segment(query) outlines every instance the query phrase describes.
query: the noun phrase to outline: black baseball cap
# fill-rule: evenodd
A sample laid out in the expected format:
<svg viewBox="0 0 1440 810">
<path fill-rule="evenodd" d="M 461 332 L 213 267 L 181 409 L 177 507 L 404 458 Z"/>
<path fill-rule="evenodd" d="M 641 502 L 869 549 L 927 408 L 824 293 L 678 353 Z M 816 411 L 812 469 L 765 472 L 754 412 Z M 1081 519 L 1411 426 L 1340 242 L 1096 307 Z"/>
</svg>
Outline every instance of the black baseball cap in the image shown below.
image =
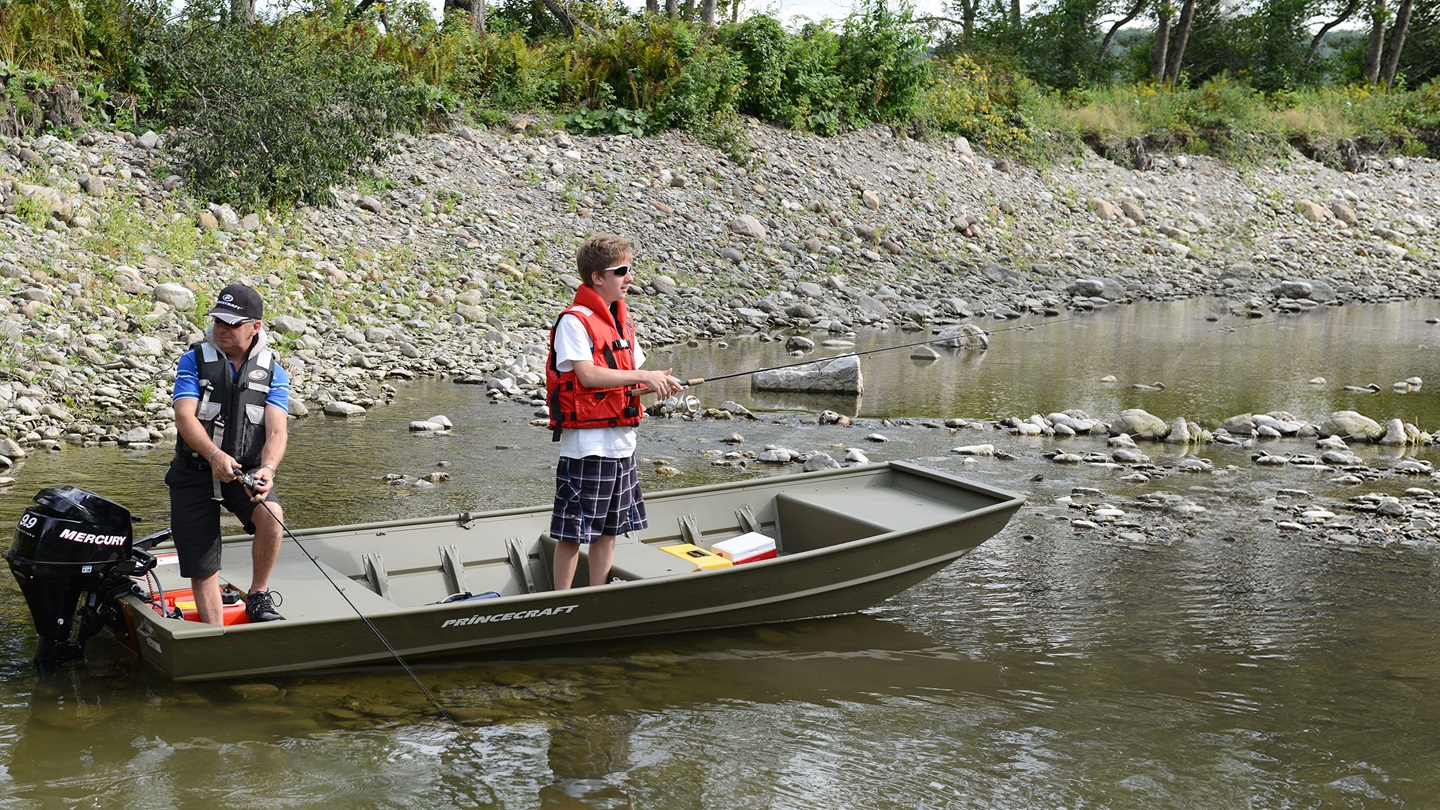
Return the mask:
<svg viewBox="0 0 1440 810">
<path fill-rule="evenodd" d="M 259 294 L 251 287 L 241 284 L 231 284 L 221 289 L 215 306 L 206 314 L 233 326 L 249 320 L 261 320 L 263 316 L 263 303 Z"/>
</svg>

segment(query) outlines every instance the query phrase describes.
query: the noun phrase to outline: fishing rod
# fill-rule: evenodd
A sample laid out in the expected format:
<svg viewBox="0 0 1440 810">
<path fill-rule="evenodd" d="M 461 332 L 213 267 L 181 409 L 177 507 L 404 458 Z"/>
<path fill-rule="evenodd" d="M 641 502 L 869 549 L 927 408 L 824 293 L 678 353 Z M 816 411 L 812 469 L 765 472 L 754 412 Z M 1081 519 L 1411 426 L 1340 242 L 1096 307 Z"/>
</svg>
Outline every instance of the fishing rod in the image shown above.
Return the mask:
<svg viewBox="0 0 1440 810">
<path fill-rule="evenodd" d="M 822 358 L 804 360 L 762 368 L 716 376 L 689 379 L 679 381 L 682 388 L 693 387 L 704 383 L 807 365 L 812 365 L 818 362 L 872 354 L 939 343 L 946 343 L 976 336 L 986 339 L 992 335 L 1015 330 L 1029 331 L 1038 328 L 1036 324 L 1022 324 L 993 330 L 984 330 L 974 326 L 975 332 L 963 334 L 957 333 L 931 339 L 861 351 L 849 352 Z M 1044 326 L 1074 320 L 1076 316 L 1055 320 L 1045 321 L 1037 325 Z M 647 386 L 631 390 L 632 395 L 641 395 L 652 392 Z"/>
<path fill-rule="evenodd" d="M 315 566 L 342 598 L 382 644 L 439 713 L 452 724 L 460 725 L 458 721 L 447 711 L 409 665 L 365 614 L 357 607 L 345 592 L 334 580 L 317 559 L 281 519 L 277 517 L 266 500 L 262 499 L 260 503 L 296 545 Z M 248 488 L 253 490 L 259 483 L 252 473 L 237 473 L 237 479 Z"/>
</svg>

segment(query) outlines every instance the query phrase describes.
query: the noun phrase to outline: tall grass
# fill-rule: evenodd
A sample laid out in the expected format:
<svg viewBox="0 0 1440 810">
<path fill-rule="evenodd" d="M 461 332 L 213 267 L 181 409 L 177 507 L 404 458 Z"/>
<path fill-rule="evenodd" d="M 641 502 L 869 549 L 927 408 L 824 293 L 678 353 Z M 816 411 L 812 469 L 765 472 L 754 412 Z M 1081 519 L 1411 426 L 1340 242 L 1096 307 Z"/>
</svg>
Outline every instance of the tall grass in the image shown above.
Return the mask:
<svg viewBox="0 0 1440 810">
<path fill-rule="evenodd" d="M 1051 93 L 1041 96 L 1032 117 L 1039 130 L 1072 134 L 1093 141 L 1116 141 L 1138 137 L 1179 148 L 1224 155 L 1243 136 L 1311 143 L 1356 140 L 1392 144 L 1413 152 L 1424 148 L 1409 141 L 1408 129 L 1425 125 L 1424 100 L 1429 92 L 1440 98 L 1440 91 L 1429 86 L 1413 92 L 1395 92 L 1355 86 L 1313 88 L 1269 95 L 1258 93 L 1243 82 L 1216 78 L 1198 87 L 1170 88 L 1147 83 L 1101 87 L 1064 94 Z"/>
<path fill-rule="evenodd" d="M 55 73 L 63 67 L 73 67 L 85 52 L 85 25 L 81 10 L 68 0 L 17 0 L 0 5 L 0 61 L 25 69 Z"/>
</svg>

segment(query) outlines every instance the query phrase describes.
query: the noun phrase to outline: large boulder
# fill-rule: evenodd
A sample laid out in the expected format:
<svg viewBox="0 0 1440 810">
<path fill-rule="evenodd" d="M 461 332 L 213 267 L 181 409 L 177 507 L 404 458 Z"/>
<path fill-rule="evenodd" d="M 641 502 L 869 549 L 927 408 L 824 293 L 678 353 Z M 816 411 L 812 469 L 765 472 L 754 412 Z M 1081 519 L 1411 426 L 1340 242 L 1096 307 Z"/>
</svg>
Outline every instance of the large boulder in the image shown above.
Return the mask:
<svg viewBox="0 0 1440 810">
<path fill-rule="evenodd" d="M 1166 443 L 1179 444 L 1189 444 L 1195 441 L 1197 437 L 1193 435 L 1190 430 L 1188 421 L 1183 417 L 1178 417 L 1172 422 L 1169 433 L 1165 439 Z"/>
<path fill-rule="evenodd" d="M 1318 430 L 1321 437 L 1337 436 L 1345 440 L 1360 439 L 1375 441 L 1385 435 L 1385 429 L 1377 422 L 1354 411 L 1338 411 L 1330 414 L 1319 426 Z"/>
<path fill-rule="evenodd" d="M 192 291 L 180 284 L 171 282 L 167 282 L 157 286 L 153 293 L 156 300 L 166 303 L 183 313 L 188 313 L 194 310 L 196 305 L 196 298 Z"/>
<path fill-rule="evenodd" d="M 767 233 L 765 227 L 752 215 L 741 215 L 730 221 L 728 227 L 731 232 L 738 235 L 756 239 L 765 239 Z"/>
<path fill-rule="evenodd" d="M 1118 418 L 1111 423 L 1110 430 L 1110 435 L 1126 434 L 1134 438 L 1155 439 L 1164 439 L 1170 433 L 1170 426 L 1163 420 L 1142 409 L 1136 408 L 1123 410 Z"/>
<path fill-rule="evenodd" d="M 793 367 L 758 372 L 752 376 L 752 387 L 758 390 L 842 394 L 863 394 L 863 380 L 858 356 L 849 355 Z"/>
<path fill-rule="evenodd" d="M 277 317 L 271 320 L 269 325 L 272 331 L 280 335 L 302 335 L 308 330 L 308 323 L 304 318 L 286 314 Z"/>
<path fill-rule="evenodd" d="M 1220 429 L 1232 435 L 1245 436 L 1254 435 L 1256 427 L 1253 414 L 1248 413 L 1229 417 L 1222 421 Z"/>
</svg>

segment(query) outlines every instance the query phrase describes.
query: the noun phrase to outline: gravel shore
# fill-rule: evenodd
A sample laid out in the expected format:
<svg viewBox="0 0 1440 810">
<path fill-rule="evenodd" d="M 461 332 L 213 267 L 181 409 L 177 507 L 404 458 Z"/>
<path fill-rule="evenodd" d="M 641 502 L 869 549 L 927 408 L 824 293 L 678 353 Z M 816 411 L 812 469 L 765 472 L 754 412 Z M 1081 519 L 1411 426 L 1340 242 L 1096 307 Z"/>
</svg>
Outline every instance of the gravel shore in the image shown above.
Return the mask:
<svg viewBox="0 0 1440 810">
<path fill-rule="evenodd" d="M 47 136 L 0 145 L 0 487 L 26 454 L 66 445 L 158 445 L 174 435 L 168 395 L 174 359 L 200 335 L 204 313 L 222 284 L 242 280 L 263 289 L 269 326 L 292 373 L 296 414 L 369 408 L 391 396 L 390 380 L 437 376 L 485 386 L 493 397 L 530 398 L 543 382 L 543 345 L 550 318 L 572 297 L 574 248 L 591 232 L 615 231 L 637 242 L 637 285 L 631 295 L 647 345 L 655 346 L 738 333 L 841 335 L 860 325 L 925 329 L 1153 300 L 1216 296 L 1240 314 L 1440 296 L 1440 161 L 1408 158 L 1371 160 L 1363 172 L 1343 174 L 1297 156 L 1281 165 L 1240 169 L 1196 156 L 1157 157 L 1146 172 L 1123 168 L 1091 154 L 1044 170 L 976 155 L 962 139 L 920 143 L 877 128 L 826 140 L 752 124 L 750 161 L 743 166 L 677 132 L 653 138 L 586 138 L 523 126 L 505 130 L 471 130 L 396 139 L 392 156 L 358 187 L 336 189 L 337 205 L 276 214 L 197 205 L 186 198 L 161 136 L 90 132 L 71 142 Z"/>
</svg>

